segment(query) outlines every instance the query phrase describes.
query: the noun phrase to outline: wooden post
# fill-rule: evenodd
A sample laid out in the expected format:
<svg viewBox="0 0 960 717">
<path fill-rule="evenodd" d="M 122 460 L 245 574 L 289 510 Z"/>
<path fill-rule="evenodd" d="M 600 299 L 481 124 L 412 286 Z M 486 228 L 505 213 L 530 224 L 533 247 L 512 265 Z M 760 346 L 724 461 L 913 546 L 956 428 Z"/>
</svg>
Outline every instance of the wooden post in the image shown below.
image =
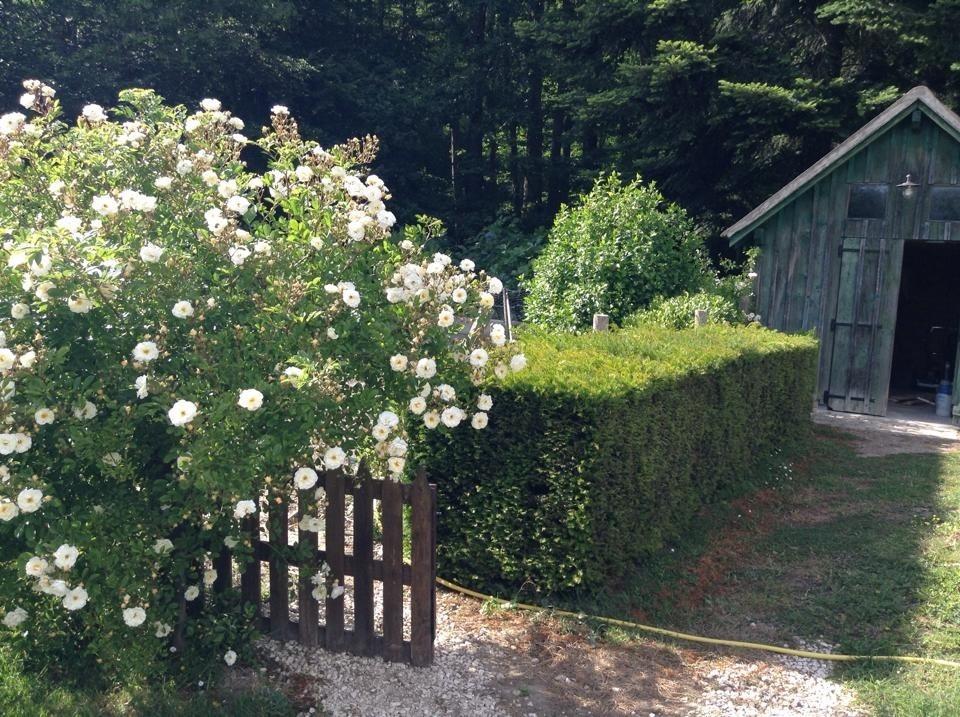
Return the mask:
<svg viewBox="0 0 960 717">
<path fill-rule="evenodd" d="M 224 546 L 214 561 L 214 566 L 217 572 L 217 577 L 214 586 L 214 591 L 219 594 L 231 589 L 233 584 L 232 557 L 230 551 Z"/>
<path fill-rule="evenodd" d="M 254 605 L 256 620 L 260 619 L 261 579 L 261 568 L 259 548 L 260 537 L 259 522 L 259 514 L 254 514 L 243 519 L 243 531 L 251 542 L 252 554 L 252 561 L 246 564 L 241 575 L 241 597 L 244 602 Z"/>
<path fill-rule="evenodd" d="M 286 553 L 288 546 L 288 508 L 286 502 L 270 504 L 268 520 L 270 553 L 269 562 L 269 578 L 270 632 L 272 638 L 283 640 L 287 637 L 289 622 L 289 574 Z"/>
<path fill-rule="evenodd" d="M 601 332 L 608 331 L 609 327 L 609 315 L 600 313 L 596 313 L 593 317 L 593 330 L 596 332 Z"/>
<path fill-rule="evenodd" d="M 358 474 L 359 485 L 354 494 L 354 532 L 353 555 L 354 577 L 354 650 L 360 654 L 371 655 L 375 646 L 374 623 L 373 556 L 373 498 L 370 474 L 366 464 L 361 464 Z"/>
<path fill-rule="evenodd" d="M 411 663 L 415 666 L 427 666 L 433 662 L 433 605 L 434 593 L 433 562 L 433 516 L 431 512 L 433 504 L 430 488 L 427 482 L 425 472 L 421 468 L 411 486 L 410 497 L 412 518 L 411 531 L 411 554 L 412 572 L 411 595 Z"/>
<path fill-rule="evenodd" d="M 697 309 L 694 313 L 695 326 L 698 327 L 704 326 L 708 323 L 709 315 L 708 310 L 704 309 Z"/>
<path fill-rule="evenodd" d="M 381 514 L 383 541 L 383 613 L 384 659 L 395 662 L 404 661 L 403 641 L 403 559 L 402 555 L 403 527 L 402 487 L 398 482 L 388 479 L 382 483 Z"/>
<path fill-rule="evenodd" d="M 317 570 L 318 533 L 298 529 L 298 543 L 308 547 L 308 555 L 299 567 L 298 602 L 299 619 L 298 630 L 298 641 L 305 645 L 317 645 L 319 641 L 319 603 L 314 599 L 312 592 L 314 585 L 310 579 Z M 308 513 L 307 509 L 313 496 L 314 489 L 299 491 L 298 496 L 298 519 L 302 519 Z"/>
<path fill-rule="evenodd" d="M 327 502 L 325 520 L 325 547 L 327 562 L 331 571 L 331 577 L 338 583 L 343 583 L 345 562 L 344 555 L 345 513 L 344 475 L 341 470 L 325 471 L 325 481 Z M 333 651 L 343 651 L 345 641 L 344 626 L 344 601 L 342 596 L 335 599 L 327 598 L 325 604 L 325 625 L 326 649 Z"/>
</svg>

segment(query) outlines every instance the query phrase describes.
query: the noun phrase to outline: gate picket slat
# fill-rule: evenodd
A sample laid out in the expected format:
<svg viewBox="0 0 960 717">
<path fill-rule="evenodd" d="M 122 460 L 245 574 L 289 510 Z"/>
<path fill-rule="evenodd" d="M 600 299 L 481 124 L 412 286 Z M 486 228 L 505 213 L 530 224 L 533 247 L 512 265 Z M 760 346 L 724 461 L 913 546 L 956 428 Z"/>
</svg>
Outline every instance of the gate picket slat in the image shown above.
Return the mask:
<svg viewBox="0 0 960 717">
<path fill-rule="evenodd" d="M 287 507 L 286 502 L 271 504 L 269 511 L 269 536 L 271 548 L 269 563 L 269 573 L 270 635 L 276 639 L 284 639 L 288 632 L 289 614 L 289 577 L 286 559 L 281 550 L 285 551 L 288 546 Z"/>
<path fill-rule="evenodd" d="M 344 552 L 345 506 L 344 476 L 341 470 L 325 472 L 325 481 L 327 502 L 325 520 L 325 545 L 327 562 L 331 570 L 331 576 L 335 582 L 343 583 L 344 575 Z M 344 630 L 344 601 L 342 597 L 335 599 L 328 597 L 325 604 L 326 630 L 325 628 L 326 648 L 332 651 L 342 651 L 345 645 Z"/>
<path fill-rule="evenodd" d="M 371 655 L 374 647 L 373 541 L 373 504 L 370 475 L 365 465 L 361 465 L 358 476 L 358 488 L 354 494 L 354 534 L 353 538 L 354 586 L 354 622 L 355 648 L 360 654 Z"/>
<path fill-rule="evenodd" d="M 425 666 L 431 664 L 433 659 L 433 599 L 434 593 L 433 564 L 433 537 L 432 494 L 424 473 L 421 469 L 412 484 L 411 497 L 411 557 L 413 578 L 411 588 L 411 663 L 415 666 Z"/>
<path fill-rule="evenodd" d="M 253 559 L 244 566 L 241 576 L 241 593 L 242 601 L 253 605 L 255 609 L 255 614 L 259 619 L 260 613 L 261 581 L 261 565 L 257 550 L 260 543 L 259 516 L 254 514 L 243 519 L 243 531 L 250 541 L 253 549 Z"/>
<path fill-rule="evenodd" d="M 387 480 L 382 483 L 381 517 L 383 538 L 383 609 L 384 659 L 391 661 L 400 661 L 404 660 L 403 631 L 403 618 L 402 545 L 403 541 L 402 518 L 402 496 L 401 485 L 395 481 Z"/>
<path fill-rule="evenodd" d="M 316 532 L 304 531 L 298 528 L 298 543 L 308 546 L 308 556 L 299 567 L 298 608 L 299 615 L 298 632 L 298 639 L 301 644 L 312 646 L 317 645 L 319 641 L 319 602 L 312 596 L 313 584 L 310 579 L 317 572 L 319 537 Z M 312 498 L 313 490 L 303 490 L 298 493 L 298 518 L 301 519 L 309 513 L 306 509 Z"/>
<path fill-rule="evenodd" d="M 214 561 L 214 567 L 217 572 L 217 577 L 214 586 L 215 593 L 222 593 L 232 588 L 233 582 L 232 558 L 229 550 L 224 546 Z"/>
</svg>

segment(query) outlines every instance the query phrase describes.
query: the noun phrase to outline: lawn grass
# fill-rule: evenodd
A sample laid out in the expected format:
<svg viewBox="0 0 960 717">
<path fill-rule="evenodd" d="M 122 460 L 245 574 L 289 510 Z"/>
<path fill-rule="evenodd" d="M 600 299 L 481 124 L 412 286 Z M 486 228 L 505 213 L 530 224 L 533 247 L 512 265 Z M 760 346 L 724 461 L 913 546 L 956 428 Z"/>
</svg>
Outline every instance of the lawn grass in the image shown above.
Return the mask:
<svg viewBox="0 0 960 717">
<path fill-rule="evenodd" d="M 699 528 L 657 562 L 646 566 L 619 593 L 583 601 L 577 607 L 712 636 L 780 644 L 825 641 L 835 646 L 834 652 L 873 655 L 921 655 L 960 660 L 960 454 L 917 454 L 867 458 L 856 455 L 848 438 L 826 428 L 818 430 L 794 471 L 780 466 L 768 487 L 712 507 L 700 516 Z M 838 666 L 836 677 L 853 688 L 878 715 L 960 715 L 960 669 L 873 662 Z"/>
<path fill-rule="evenodd" d="M 9 648 L 0 645 L 0 713 L 5 717 L 293 717 L 298 712 L 280 692 L 264 687 L 255 687 L 239 689 L 217 689 L 189 694 L 164 684 L 122 686 L 108 692 L 97 692 L 64 686 L 49 676 L 23 673 L 19 662 Z"/>
</svg>

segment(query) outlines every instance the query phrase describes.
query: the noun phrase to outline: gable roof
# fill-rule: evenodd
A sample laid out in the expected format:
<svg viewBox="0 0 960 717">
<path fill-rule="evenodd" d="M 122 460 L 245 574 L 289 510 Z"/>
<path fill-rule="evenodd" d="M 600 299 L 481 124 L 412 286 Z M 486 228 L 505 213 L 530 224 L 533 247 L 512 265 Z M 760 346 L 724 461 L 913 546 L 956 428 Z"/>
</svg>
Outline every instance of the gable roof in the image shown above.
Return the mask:
<svg viewBox="0 0 960 717">
<path fill-rule="evenodd" d="M 723 231 L 721 236 L 729 239 L 731 245 L 735 244 L 765 221 L 802 191 L 806 189 L 854 154 L 867 146 L 916 109 L 920 110 L 942 129 L 960 143 L 960 117 L 942 103 L 927 86 L 917 86 L 906 93 L 882 112 L 830 151 L 810 167 L 734 224 Z"/>
</svg>

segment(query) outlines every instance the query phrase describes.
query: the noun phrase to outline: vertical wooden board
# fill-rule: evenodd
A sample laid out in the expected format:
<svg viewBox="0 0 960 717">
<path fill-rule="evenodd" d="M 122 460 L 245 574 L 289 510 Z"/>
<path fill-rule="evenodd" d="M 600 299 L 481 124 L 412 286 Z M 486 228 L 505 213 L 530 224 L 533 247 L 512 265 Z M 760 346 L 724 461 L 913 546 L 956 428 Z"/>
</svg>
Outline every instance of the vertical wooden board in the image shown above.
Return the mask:
<svg viewBox="0 0 960 717">
<path fill-rule="evenodd" d="M 373 494 L 369 472 L 365 464 L 362 464 L 358 476 L 358 487 L 354 494 L 354 534 L 353 539 L 354 589 L 354 628 L 355 648 L 360 654 L 371 655 L 375 646 L 374 621 L 373 566 Z"/>
<path fill-rule="evenodd" d="M 397 482 L 388 479 L 382 484 L 381 514 L 383 549 L 383 616 L 384 658 L 389 661 L 401 661 L 403 657 L 403 589 L 402 571 L 403 565 L 402 547 L 403 541 L 403 510 L 401 485 Z"/>
<path fill-rule="evenodd" d="M 881 293 L 879 312 L 880 318 L 876 338 L 876 358 L 874 362 L 874 374 L 872 378 L 875 399 L 874 406 L 877 415 L 886 415 L 888 402 L 898 304 L 902 262 L 905 243 L 903 239 L 890 239 L 888 245 L 885 261 L 884 284 Z"/>
<path fill-rule="evenodd" d="M 433 602 L 434 590 L 433 567 L 433 521 L 431 492 L 422 468 L 418 473 L 411 487 L 410 497 L 411 509 L 411 564 L 412 570 L 411 593 L 411 663 L 416 666 L 427 666 L 433 662 Z"/>
<path fill-rule="evenodd" d="M 319 604 L 312 594 L 315 586 L 311 579 L 318 569 L 318 543 L 319 537 L 316 532 L 305 531 L 298 528 L 298 544 L 307 548 L 309 554 L 301 563 L 299 569 L 298 602 L 299 621 L 298 626 L 298 641 L 305 645 L 317 645 L 319 641 Z M 298 515 L 300 519 L 309 514 L 308 507 L 312 503 L 314 490 L 298 491 Z"/>
<path fill-rule="evenodd" d="M 812 190 L 807 190 L 796 199 L 795 217 L 793 229 L 794 238 L 791 252 L 793 256 L 794 270 L 789 293 L 788 330 L 793 332 L 802 331 L 804 327 L 804 318 L 807 293 L 807 278 L 809 270 L 809 257 L 811 241 L 813 201 L 813 194 Z"/>
<path fill-rule="evenodd" d="M 260 612 L 261 584 L 261 563 L 257 555 L 257 548 L 260 540 L 259 519 L 258 514 L 243 519 L 243 533 L 251 542 L 253 557 L 251 561 L 245 564 L 241 577 L 241 597 L 243 602 L 253 605 L 255 609 L 255 613 L 259 618 Z"/>
<path fill-rule="evenodd" d="M 859 239 L 843 239 L 843 253 L 839 256 L 840 276 L 836 302 L 835 317 L 836 323 L 832 331 L 832 350 L 829 381 L 829 392 L 833 397 L 829 403 L 829 407 L 841 410 L 849 410 L 846 398 L 849 394 L 849 368 L 853 343 L 853 328 L 856 317 L 855 304 L 858 287 L 859 271 L 859 262 L 863 240 Z"/>
<path fill-rule="evenodd" d="M 215 593 L 223 593 L 233 587 L 233 580 L 232 557 L 229 549 L 223 547 L 214 561 L 214 568 L 218 574 L 214 586 Z"/>
<path fill-rule="evenodd" d="M 822 306 L 823 300 L 825 259 L 824 254 L 827 247 L 827 234 L 826 230 L 827 214 L 826 208 L 830 205 L 828 192 L 830 180 L 822 180 L 812 188 L 810 240 L 807 261 L 808 265 L 805 302 L 802 327 L 804 331 L 815 330 L 819 337 L 823 338 Z"/>
<path fill-rule="evenodd" d="M 779 211 L 772 222 L 775 270 L 772 290 L 771 303 L 768 313 L 767 325 L 779 330 L 785 330 L 786 300 L 788 281 L 788 267 L 790 232 L 793 205 L 792 202 Z"/>
<path fill-rule="evenodd" d="M 287 523 L 287 502 L 271 503 L 268 518 L 270 544 L 269 561 L 269 577 L 270 635 L 276 639 L 285 639 L 288 630 L 289 618 L 289 578 L 288 565 L 285 553 L 288 546 Z"/>
<path fill-rule="evenodd" d="M 327 502 L 325 520 L 325 541 L 326 559 L 331 571 L 332 578 L 337 582 L 342 584 L 344 579 L 345 485 L 346 478 L 341 470 L 324 472 Z M 328 597 L 325 603 L 325 636 L 327 649 L 334 651 L 343 650 L 345 646 L 344 623 L 344 602 L 342 597 L 335 599 Z"/>
<path fill-rule="evenodd" d="M 864 239 L 864 248 L 859 260 L 857 287 L 855 291 L 855 324 L 851 333 L 852 341 L 848 373 L 848 409 L 873 414 L 875 396 L 871 395 L 871 377 L 875 350 L 874 339 L 877 316 L 878 295 L 882 278 L 881 269 L 886 252 L 879 238 Z"/>
</svg>

